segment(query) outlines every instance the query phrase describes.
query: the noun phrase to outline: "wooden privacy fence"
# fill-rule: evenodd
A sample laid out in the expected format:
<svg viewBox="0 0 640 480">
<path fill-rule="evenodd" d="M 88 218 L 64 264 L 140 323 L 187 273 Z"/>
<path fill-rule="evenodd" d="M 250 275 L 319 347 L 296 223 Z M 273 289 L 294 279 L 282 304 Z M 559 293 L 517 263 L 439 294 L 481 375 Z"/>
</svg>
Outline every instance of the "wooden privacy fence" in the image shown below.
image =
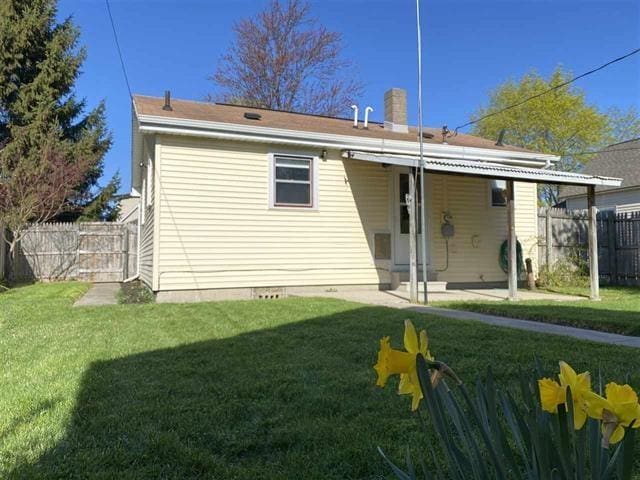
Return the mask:
<svg viewBox="0 0 640 480">
<path fill-rule="evenodd" d="M 30 228 L 19 243 L 15 262 L 7 261 L 5 276 L 17 281 L 36 280 L 68 280 L 72 279 L 93 282 L 119 282 L 137 273 L 137 223 L 126 223 L 88 222 L 86 223 L 54 223 L 37 225 Z"/>
<path fill-rule="evenodd" d="M 611 210 L 597 213 L 599 270 L 601 281 L 617 285 L 640 285 L 640 212 L 615 213 Z M 578 258 L 586 259 L 588 250 L 588 217 L 586 211 L 570 211 L 552 208 L 541 208 L 538 213 L 539 251 L 538 249 L 539 265 L 553 264 L 559 260 L 574 260 Z"/>
</svg>

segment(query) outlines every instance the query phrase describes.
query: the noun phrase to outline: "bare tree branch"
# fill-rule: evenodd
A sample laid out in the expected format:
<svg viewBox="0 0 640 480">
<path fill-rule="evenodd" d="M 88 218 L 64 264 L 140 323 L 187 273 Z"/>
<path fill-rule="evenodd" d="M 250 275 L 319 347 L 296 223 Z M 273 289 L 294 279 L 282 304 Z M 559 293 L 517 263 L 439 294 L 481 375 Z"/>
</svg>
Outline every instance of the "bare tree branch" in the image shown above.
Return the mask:
<svg viewBox="0 0 640 480">
<path fill-rule="evenodd" d="M 221 90 L 217 98 L 227 102 L 274 109 L 336 116 L 348 112 L 350 106 L 362 92 L 362 83 L 357 80 L 352 62 L 342 58 L 342 39 L 339 33 L 328 31 L 324 26 L 317 26 L 317 20 L 310 17 L 310 5 L 302 0 L 288 0 L 286 4 L 273 0 L 269 7 L 254 18 L 243 19 L 233 27 L 237 38 L 220 61 L 217 72 L 210 78 Z M 217 97 L 209 94 L 210 101 Z"/>
<path fill-rule="evenodd" d="M 1 239 L 8 244 L 13 258 L 18 243 L 23 237 L 29 225 L 47 222 L 63 211 L 69 198 L 73 196 L 85 180 L 88 173 L 93 167 L 93 162 L 89 159 L 73 159 L 49 146 L 44 146 L 40 157 L 35 161 L 29 157 L 9 158 L 3 157 L 0 166 L 0 224 L 9 230 L 10 237 L 3 230 Z"/>
</svg>

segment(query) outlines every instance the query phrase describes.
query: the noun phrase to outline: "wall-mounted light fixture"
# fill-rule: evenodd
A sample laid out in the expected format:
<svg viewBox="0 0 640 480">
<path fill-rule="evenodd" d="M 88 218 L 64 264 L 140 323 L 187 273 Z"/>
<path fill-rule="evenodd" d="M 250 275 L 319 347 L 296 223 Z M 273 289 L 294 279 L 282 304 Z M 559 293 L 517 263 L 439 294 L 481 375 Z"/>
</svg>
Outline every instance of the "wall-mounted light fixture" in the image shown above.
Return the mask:
<svg viewBox="0 0 640 480">
<path fill-rule="evenodd" d="M 326 148 L 323 148 L 321 153 L 321 157 L 323 161 L 326 161 L 327 159 L 328 153 Z"/>
</svg>

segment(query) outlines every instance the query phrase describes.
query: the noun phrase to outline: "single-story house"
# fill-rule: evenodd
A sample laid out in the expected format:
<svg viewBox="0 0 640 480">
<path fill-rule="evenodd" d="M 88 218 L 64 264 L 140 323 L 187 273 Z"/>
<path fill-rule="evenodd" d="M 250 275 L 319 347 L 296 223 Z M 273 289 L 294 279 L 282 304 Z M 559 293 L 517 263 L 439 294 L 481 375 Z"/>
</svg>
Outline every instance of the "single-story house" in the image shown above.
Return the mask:
<svg viewBox="0 0 640 480">
<path fill-rule="evenodd" d="M 406 91 L 392 88 L 384 95 L 384 122 L 355 119 L 336 118 L 234 105 L 181 100 L 143 96 L 133 97 L 132 140 L 132 194 L 141 196 L 139 277 L 163 301 L 280 296 L 303 290 L 359 288 L 396 289 L 409 279 L 410 245 L 409 187 L 418 169 L 418 129 L 408 126 Z M 427 276 L 434 288 L 504 285 L 508 278 L 498 262 L 502 243 L 510 237 L 514 257 L 516 234 L 526 257 L 537 258 L 537 183 L 565 183 L 586 186 L 620 184 L 616 179 L 547 170 L 558 158 L 464 134 L 453 135 L 445 129 L 425 129 L 423 134 L 425 166 L 427 220 L 426 238 L 418 234 L 417 246 L 426 241 Z M 514 237 L 509 235 L 508 224 L 513 224 Z"/>
<path fill-rule="evenodd" d="M 584 173 L 591 175 L 604 175 L 622 178 L 623 182 L 620 186 L 602 185 L 596 187 L 596 205 L 599 210 L 612 210 L 618 213 L 640 211 L 640 138 L 624 142 L 613 144 L 597 154 L 584 168 Z M 582 210 L 587 208 L 587 197 L 584 189 L 574 186 L 565 186 L 560 189 L 559 201 L 560 205 L 569 210 Z"/>
</svg>

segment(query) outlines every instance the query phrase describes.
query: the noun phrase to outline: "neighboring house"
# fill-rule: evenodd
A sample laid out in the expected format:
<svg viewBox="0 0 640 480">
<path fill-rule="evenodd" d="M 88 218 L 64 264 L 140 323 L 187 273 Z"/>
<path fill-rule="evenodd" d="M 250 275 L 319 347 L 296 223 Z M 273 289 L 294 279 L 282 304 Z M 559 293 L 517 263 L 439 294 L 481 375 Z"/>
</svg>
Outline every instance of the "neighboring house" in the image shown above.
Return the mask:
<svg viewBox="0 0 640 480">
<path fill-rule="evenodd" d="M 301 114 L 241 106 L 134 96 L 132 176 L 133 195 L 141 195 L 140 277 L 157 295 L 158 301 L 233 298 L 294 293 L 300 290 L 340 288 L 395 288 L 409 277 L 409 216 L 406 204 L 410 170 L 417 166 L 417 129 L 408 127 L 405 90 L 393 89 L 385 94 L 385 121 L 354 124 L 354 120 Z M 526 257 L 537 258 L 537 182 L 590 184 L 617 183 L 611 179 L 545 170 L 556 158 L 467 135 L 443 135 L 441 129 L 425 129 L 424 152 L 427 157 L 426 200 L 428 211 L 428 278 L 454 286 L 504 285 L 507 277 L 498 264 L 500 247 L 507 237 L 507 210 L 503 193 L 507 181 L 515 181 L 515 229 Z"/>
<path fill-rule="evenodd" d="M 138 220 L 138 209 L 140 202 L 140 194 L 128 194 L 126 195 L 122 195 L 118 197 L 119 208 L 119 212 L 117 221 L 119 222 L 126 223 L 136 221 Z"/>
<path fill-rule="evenodd" d="M 604 175 L 623 178 L 622 185 L 618 187 L 610 186 L 596 186 L 596 206 L 601 210 L 614 210 L 618 213 L 640 211 L 640 138 L 636 139 L 611 145 L 595 156 L 584 168 L 584 173 L 591 175 Z M 560 189 L 559 201 L 560 205 L 569 210 L 581 210 L 586 208 L 587 204 L 586 192 L 584 188 L 573 186 L 567 186 Z"/>
</svg>

